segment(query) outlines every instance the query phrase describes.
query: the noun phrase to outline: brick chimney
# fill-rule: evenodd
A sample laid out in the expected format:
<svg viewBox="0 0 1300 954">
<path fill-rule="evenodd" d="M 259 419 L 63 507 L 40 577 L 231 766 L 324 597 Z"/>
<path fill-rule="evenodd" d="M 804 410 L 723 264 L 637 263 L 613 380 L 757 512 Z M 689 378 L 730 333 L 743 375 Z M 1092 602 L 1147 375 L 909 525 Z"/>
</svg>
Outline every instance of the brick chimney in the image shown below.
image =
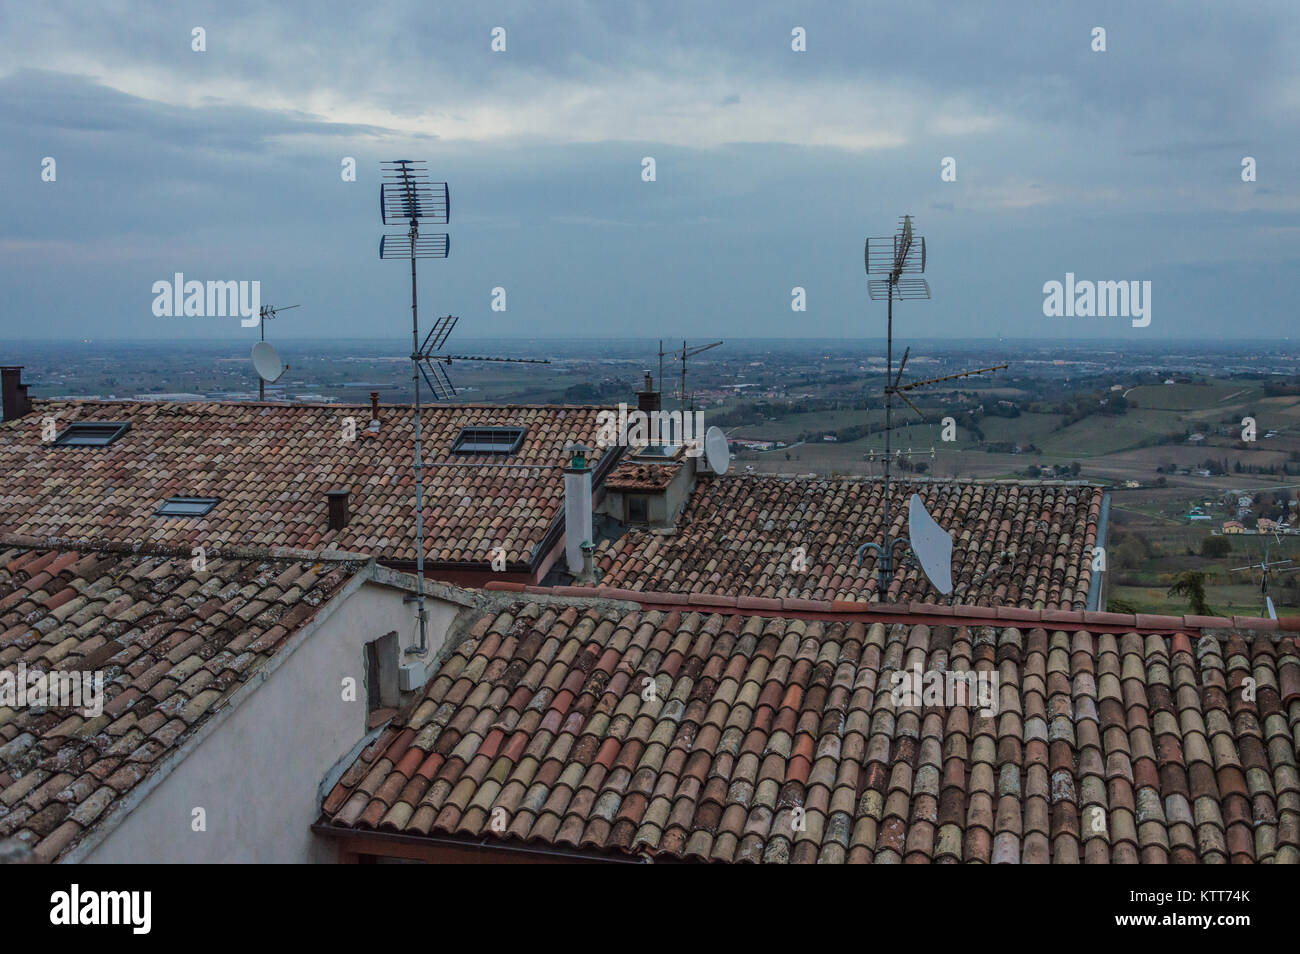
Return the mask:
<svg viewBox="0 0 1300 954">
<path fill-rule="evenodd" d="M 644 412 L 648 412 L 661 410 L 661 392 L 655 390 L 653 384 L 653 376 L 647 369 L 644 373 L 644 390 L 637 392 L 637 408 Z"/>
<path fill-rule="evenodd" d="M 4 421 L 16 420 L 31 412 L 32 408 L 31 401 L 27 393 L 28 385 L 21 382 L 21 372 L 24 366 L 5 366 L 0 369 L 0 391 L 2 391 L 2 412 Z"/>
<path fill-rule="evenodd" d="M 350 491 L 343 489 L 327 491 L 328 507 L 328 530 L 337 531 L 346 527 L 350 517 L 349 511 Z"/>
<path fill-rule="evenodd" d="M 371 407 L 371 420 L 376 422 L 379 418 L 379 391 L 370 391 Z"/>
</svg>

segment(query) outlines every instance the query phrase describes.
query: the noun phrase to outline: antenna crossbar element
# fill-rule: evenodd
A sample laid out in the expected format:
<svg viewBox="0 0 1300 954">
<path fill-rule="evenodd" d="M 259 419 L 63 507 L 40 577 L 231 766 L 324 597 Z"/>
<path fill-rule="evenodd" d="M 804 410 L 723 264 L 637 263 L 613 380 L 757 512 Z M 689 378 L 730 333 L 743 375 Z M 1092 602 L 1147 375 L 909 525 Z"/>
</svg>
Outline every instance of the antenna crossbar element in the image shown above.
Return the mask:
<svg viewBox="0 0 1300 954">
<path fill-rule="evenodd" d="M 439 350 L 448 338 L 459 320 L 458 316 L 447 315 L 435 319 L 433 327 L 427 335 L 421 348 L 421 354 L 430 354 Z"/>
<path fill-rule="evenodd" d="M 438 401 L 450 401 L 454 400 L 456 393 L 455 389 L 441 364 L 433 361 L 425 360 L 418 363 L 422 376 Z"/>
<path fill-rule="evenodd" d="M 1007 363 L 994 366 L 956 373 L 918 381 L 899 386 L 896 384 L 894 389 L 897 393 L 944 381 L 963 378 L 1009 368 Z"/>
<path fill-rule="evenodd" d="M 401 221 L 423 219 L 435 224 L 447 224 L 449 220 L 449 192 L 447 183 L 430 181 L 425 163 L 421 161 L 399 160 L 382 164 L 380 200 L 381 221 L 386 225 Z"/>
<path fill-rule="evenodd" d="M 889 279 L 872 280 L 868 282 L 869 297 L 873 300 L 881 300 L 891 297 L 894 301 L 909 300 L 923 300 L 931 298 L 928 283 L 925 279 L 900 279 L 896 281 Z"/>
<path fill-rule="evenodd" d="M 398 233 L 381 236 L 378 256 L 382 259 L 446 259 L 449 255 L 450 238 L 448 234 L 444 233 L 428 235 L 420 235 L 412 233 Z"/>
<path fill-rule="evenodd" d="M 515 357 L 471 355 L 445 353 L 441 351 L 459 320 L 458 316 L 446 315 L 436 319 L 433 327 L 426 336 L 420 348 L 411 355 L 412 360 L 419 364 L 425 380 L 439 400 L 452 400 L 457 392 L 444 368 L 451 366 L 454 361 L 473 361 L 478 362 L 550 364 L 550 359 L 519 358 Z"/>
<path fill-rule="evenodd" d="M 264 319 L 271 319 L 275 318 L 278 312 L 292 309 L 302 306 L 299 304 L 288 306 L 276 306 L 266 305 L 262 306 L 259 312 L 259 318 Z"/>
</svg>

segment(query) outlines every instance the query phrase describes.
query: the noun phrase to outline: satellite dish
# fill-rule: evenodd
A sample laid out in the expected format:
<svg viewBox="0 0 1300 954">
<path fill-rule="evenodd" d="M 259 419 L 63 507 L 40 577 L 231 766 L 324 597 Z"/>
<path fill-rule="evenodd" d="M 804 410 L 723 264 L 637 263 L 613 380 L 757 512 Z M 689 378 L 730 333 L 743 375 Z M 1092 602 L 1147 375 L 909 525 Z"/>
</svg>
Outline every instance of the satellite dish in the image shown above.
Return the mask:
<svg viewBox="0 0 1300 954">
<path fill-rule="evenodd" d="M 727 439 L 722 429 L 716 426 L 710 426 L 706 432 L 704 442 L 704 449 L 707 462 L 711 470 L 718 475 L 726 474 L 730 465 L 730 457 Z"/>
<path fill-rule="evenodd" d="M 946 530 L 936 522 L 926 509 L 919 494 L 912 494 L 909 504 L 909 537 L 912 548 L 929 580 L 938 591 L 946 595 L 951 593 L 953 588 L 951 567 L 953 547 L 952 539 Z"/>
<path fill-rule="evenodd" d="M 255 370 L 264 381 L 274 382 L 280 378 L 286 368 L 282 363 L 275 349 L 269 342 L 259 341 L 252 348 L 251 357 Z"/>
</svg>

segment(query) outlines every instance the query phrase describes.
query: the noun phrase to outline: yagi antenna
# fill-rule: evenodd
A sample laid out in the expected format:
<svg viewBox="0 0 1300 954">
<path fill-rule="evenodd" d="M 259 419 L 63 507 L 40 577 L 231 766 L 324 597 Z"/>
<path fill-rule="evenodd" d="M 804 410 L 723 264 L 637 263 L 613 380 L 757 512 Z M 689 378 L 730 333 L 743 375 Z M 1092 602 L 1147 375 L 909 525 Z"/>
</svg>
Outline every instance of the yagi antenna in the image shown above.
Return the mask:
<svg viewBox="0 0 1300 954">
<path fill-rule="evenodd" d="M 681 409 L 684 416 L 687 411 L 687 396 L 686 383 L 688 358 L 722 345 L 724 341 L 718 341 L 705 345 L 697 346 L 688 348 L 686 342 L 682 341 L 682 348 L 672 353 L 673 359 L 681 362 L 681 377 L 682 381 L 680 397 Z M 661 344 L 661 362 L 663 354 Z"/>
<path fill-rule="evenodd" d="M 885 277 L 867 280 L 870 299 L 887 301 L 887 367 L 884 387 L 885 403 L 885 450 L 883 460 L 884 487 L 883 506 L 883 542 L 862 544 L 857 551 L 857 564 L 861 565 L 866 550 L 875 551 L 878 600 L 885 601 L 894 575 L 894 546 L 900 543 L 912 550 L 933 586 L 945 595 L 952 593 L 951 566 L 952 539 L 926 510 L 918 494 L 913 494 L 909 503 L 909 538 L 891 539 L 891 448 L 893 399 L 897 394 L 924 422 L 924 415 L 905 393 L 926 385 L 1007 368 L 1005 364 L 902 384 L 901 379 L 911 349 L 906 349 L 896 375 L 892 363 L 892 310 L 894 301 L 930 299 L 930 290 L 926 278 L 912 277 L 924 273 L 927 259 L 925 238 L 915 234 L 911 215 L 903 215 L 895 235 L 866 239 L 863 265 L 868 276 L 881 275 Z"/>
<path fill-rule="evenodd" d="M 410 261 L 411 282 L 413 414 L 415 494 L 417 613 L 420 637 L 419 646 L 411 651 L 422 654 L 427 651 L 427 623 L 423 588 L 424 570 L 422 421 L 419 383 L 423 376 L 437 400 L 452 401 L 456 392 L 444 369 L 454 360 L 503 361 L 530 363 L 550 363 L 540 359 L 514 359 L 444 354 L 439 351 L 459 319 L 450 315 L 439 319 L 421 344 L 418 316 L 417 259 L 448 258 L 451 241 L 448 234 L 420 235 L 420 223 L 449 224 L 450 205 L 448 183 L 431 181 L 424 161 L 395 160 L 381 163 L 380 212 L 383 225 L 407 224 L 406 233 L 386 233 L 380 240 L 379 253 L 380 259 L 402 259 Z"/>
</svg>

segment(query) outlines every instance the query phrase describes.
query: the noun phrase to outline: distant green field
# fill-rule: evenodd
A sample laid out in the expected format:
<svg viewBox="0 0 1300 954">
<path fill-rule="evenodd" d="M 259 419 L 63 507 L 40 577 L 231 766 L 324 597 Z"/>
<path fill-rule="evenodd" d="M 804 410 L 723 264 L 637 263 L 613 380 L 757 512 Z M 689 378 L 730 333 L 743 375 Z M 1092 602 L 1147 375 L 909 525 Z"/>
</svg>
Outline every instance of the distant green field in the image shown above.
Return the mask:
<svg viewBox="0 0 1300 954">
<path fill-rule="evenodd" d="M 1059 426 L 1063 419 L 1061 415 L 1023 413 L 1017 418 L 1007 418 L 986 416 L 980 420 L 979 425 L 988 442 L 1014 442 L 1024 445 L 1032 443 L 1038 445 Z"/>
<path fill-rule="evenodd" d="M 1151 385 L 1134 388 L 1127 392 L 1128 400 L 1137 402 L 1140 408 L 1171 410 L 1204 410 L 1219 407 L 1230 407 L 1257 399 L 1263 392 L 1263 388 L 1254 382 L 1240 382 L 1218 380 L 1200 384 Z"/>
<path fill-rule="evenodd" d="M 1151 409 L 1140 407 L 1118 417 L 1092 416 L 1051 434 L 1036 442 L 1044 454 L 1060 455 L 1065 457 L 1096 456 L 1136 447 L 1148 440 L 1163 433 L 1183 430 L 1186 426 L 1186 415 L 1182 412 Z"/>
</svg>

